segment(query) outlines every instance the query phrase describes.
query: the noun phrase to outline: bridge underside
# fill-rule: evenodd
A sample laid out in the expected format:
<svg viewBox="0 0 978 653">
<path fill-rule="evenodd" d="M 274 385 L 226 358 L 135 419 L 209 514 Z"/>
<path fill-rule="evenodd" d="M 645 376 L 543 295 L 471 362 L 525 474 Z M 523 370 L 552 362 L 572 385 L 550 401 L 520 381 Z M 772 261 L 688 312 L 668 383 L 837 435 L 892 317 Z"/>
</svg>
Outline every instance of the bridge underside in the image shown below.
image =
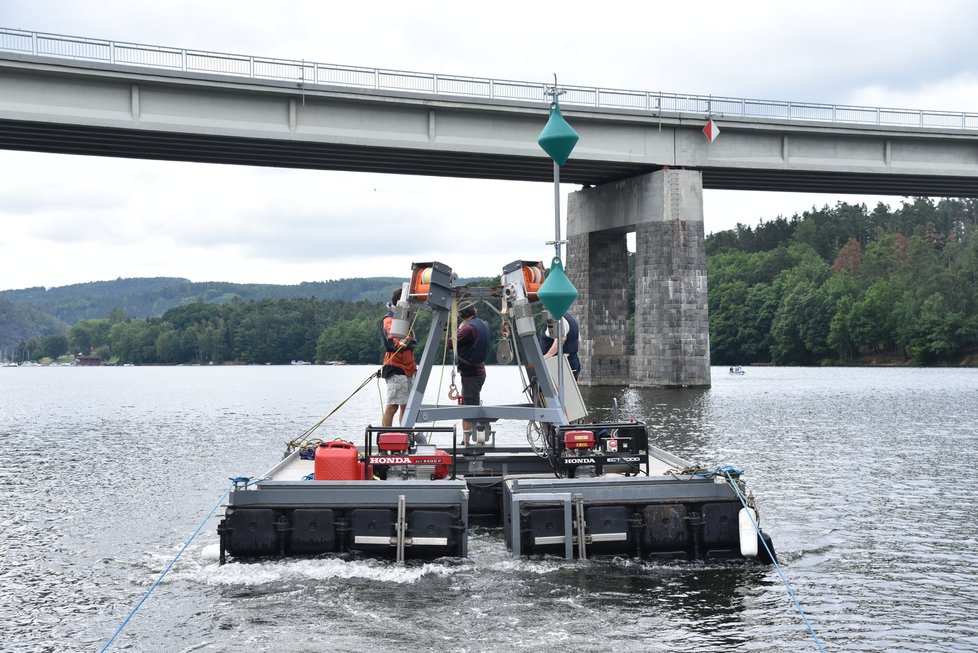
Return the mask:
<svg viewBox="0 0 978 653">
<path fill-rule="evenodd" d="M 552 163 L 535 144 L 548 112 L 539 102 L 496 100 L 316 84 L 305 86 L 286 81 L 262 81 L 212 73 L 187 72 L 0 52 L 0 149 L 258 166 L 546 182 L 552 179 Z M 595 187 L 671 168 L 700 172 L 704 189 L 978 197 L 978 154 L 975 131 L 962 128 L 917 128 L 805 120 L 763 119 L 716 115 L 723 133 L 713 143 L 702 135 L 703 114 L 571 106 L 565 115 L 582 136 L 573 156 L 560 171 L 563 182 Z"/>
<path fill-rule="evenodd" d="M 553 167 L 549 158 L 462 151 L 436 151 L 397 147 L 375 147 L 337 143 L 246 137 L 15 120 L 0 120 L 0 149 L 84 155 L 274 167 L 544 182 L 553 180 Z M 685 166 L 701 172 L 703 189 L 834 193 L 915 196 L 978 197 L 978 177 L 889 173 L 883 174 L 771 168 Z M 578 158 L 569 160 L 561 169 L 561 182 L 594 186 L 631 178 L 664 169 L 658 165 Z"/>
<path fill-rule="evenodd" d="M 432 151 L 401 147 L 376 147 L 338 143 L 203 134 L 18 121 L 0 120 L 0 149 L 48 152 L 52 153 L 274 167 L 526 181 L 553 181 L 552 161 L 544 156 L 534 157 L 454 151 Z M 658 166 L 643 164 L 624 165 L 612 162 L 579 160 L 568 162 L 561 174 L 568 183 L 593 184 L 629 177 L 655 170 Z"/>
</svg>

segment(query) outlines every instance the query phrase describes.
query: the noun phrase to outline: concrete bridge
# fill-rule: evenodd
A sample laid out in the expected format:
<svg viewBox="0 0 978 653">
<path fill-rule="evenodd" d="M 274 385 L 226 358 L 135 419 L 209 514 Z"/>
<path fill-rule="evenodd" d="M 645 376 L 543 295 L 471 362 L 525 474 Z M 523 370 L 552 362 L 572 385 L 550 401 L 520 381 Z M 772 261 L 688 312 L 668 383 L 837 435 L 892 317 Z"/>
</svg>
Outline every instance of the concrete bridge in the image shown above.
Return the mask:
<svg viewBox="0 0 978 653">
<path fill-rule="evenodd" d="M 667 386 L 710 385 L 707 298 L 702 196 L 703 188 L 937 196 L 978 196 L 978 113 L 939 112 L 725 98 L 568 86 L 561 100 L 564 115 L 582 137 L 571 159 L 561 169 L 561 181 L 585 187 L 569 197 L 567 271 L 583 296 L 573 309 L 582 322 L 583 383 Z M 550 182 L 553 166 L 535 144 L 547 116 L 546 84 L 351 67 L 161 47 L 0 29 L 0 149 L 301 168 Z M 625 233 L 636 231 L 636 308 L 634 357 L 626 354 L 627 289 Z M 723 133 L 712 143 L 700 132 L 711 117 Z"/>
</svg>

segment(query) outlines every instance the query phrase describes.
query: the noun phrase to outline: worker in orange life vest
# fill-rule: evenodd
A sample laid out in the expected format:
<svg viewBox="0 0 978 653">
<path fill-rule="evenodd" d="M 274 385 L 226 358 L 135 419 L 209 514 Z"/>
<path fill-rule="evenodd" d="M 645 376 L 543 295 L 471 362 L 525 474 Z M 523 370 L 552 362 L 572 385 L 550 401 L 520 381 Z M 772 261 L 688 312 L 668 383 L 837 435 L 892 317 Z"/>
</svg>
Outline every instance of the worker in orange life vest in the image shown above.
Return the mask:
<svg viewBox="0 0 978 653">
<path fill-rule="evenodd" d="M 413 330 L 408 333 L 406 338 L 400 339 L 391 336 L 391 328 L 394 312 L 394 307 L 400 299 L 402 290 L 399 286 L 392 294 L 391 302 L 387 304 L 387 314 L 381 322 L 381 336 L 385 349 L 381 374 L 387 384 L 387 404 L 383 415 L 382 426 L 387 427 L 392 426 L 394 416 L 400 408 L 399 424 L 403 423 L 404 416 L 410 393 L 413 378 L 417 369 L 413 352 L 415 341 Z"/>
</svg>

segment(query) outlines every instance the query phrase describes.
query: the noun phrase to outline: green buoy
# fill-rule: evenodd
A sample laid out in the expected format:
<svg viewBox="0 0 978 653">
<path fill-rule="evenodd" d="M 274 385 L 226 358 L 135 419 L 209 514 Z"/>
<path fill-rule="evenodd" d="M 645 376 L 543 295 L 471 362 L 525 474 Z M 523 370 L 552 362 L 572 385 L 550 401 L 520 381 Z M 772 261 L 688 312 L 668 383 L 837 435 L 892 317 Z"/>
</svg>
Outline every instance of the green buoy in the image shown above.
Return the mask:
<svg viewBox="0 0 978 653">
<path fill-rule="evenodd" d="M 549 120 L 538 137 L 538 144 L 552 159 L 559 166 L 564 165 L 579 140 L 579 135 L 562 116 L 557 101 L 551 103 Z"/>
<path fill-rule="evenodd" d="M 554 257 L 549 275 L 539 289 L 536 295 L 555 319 L 561 319 L 580 294 L 564 272 L 560 258 Z"/>
</svg>

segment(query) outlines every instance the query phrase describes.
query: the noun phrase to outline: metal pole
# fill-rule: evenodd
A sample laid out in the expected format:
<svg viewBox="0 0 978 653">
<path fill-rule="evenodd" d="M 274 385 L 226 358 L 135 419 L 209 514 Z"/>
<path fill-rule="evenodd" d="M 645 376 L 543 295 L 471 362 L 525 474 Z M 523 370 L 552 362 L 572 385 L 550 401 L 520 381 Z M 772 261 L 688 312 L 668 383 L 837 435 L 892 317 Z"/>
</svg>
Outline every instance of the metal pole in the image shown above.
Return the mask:
<svg viewBox="0 0 978 653">
<path fill-rule="evenodd" d="M 396 564 L 404 564 L 405 560 L 406 515 L 406 495 L 398 495 L 398 512 L 396 528 Z"/>
<path fill-rule="evenodd" d="M 559 191 L 560 175 L 560 167 L 554 160 L 553 165 L 554 189 L 555 223 L 555 256 L 561 258 L 561 253 L 560 240 L 561 236 L 560 219 L 560 195 Z"/>
<path fill-rule="evenodd" d="M 576 517 L 578 548 L 578 558 L 583 561 L 587 559 L 586 541 L 585 536 L 586 526 L 584 509 L 583 494 L 579 493 L 573 495 L 576 510 Z"/>
<path fill-rule="evenodd" d="M 555 160 L 553 164 L 554 184 L 555 228 L 555 257 L 562 261 L 561 250 L 560 205 L 560 192 L 559 188 L 560 178 L 560 167 Z M 556 323 L 558 373 L 557 371 L 558 397 L 561 408 L 566 416 L 565 395 L 563 373 L 563 357 L 562 328 L 563 316 Z M 553 102 L 557 103 L 556 88 Z"/>
</svg>

